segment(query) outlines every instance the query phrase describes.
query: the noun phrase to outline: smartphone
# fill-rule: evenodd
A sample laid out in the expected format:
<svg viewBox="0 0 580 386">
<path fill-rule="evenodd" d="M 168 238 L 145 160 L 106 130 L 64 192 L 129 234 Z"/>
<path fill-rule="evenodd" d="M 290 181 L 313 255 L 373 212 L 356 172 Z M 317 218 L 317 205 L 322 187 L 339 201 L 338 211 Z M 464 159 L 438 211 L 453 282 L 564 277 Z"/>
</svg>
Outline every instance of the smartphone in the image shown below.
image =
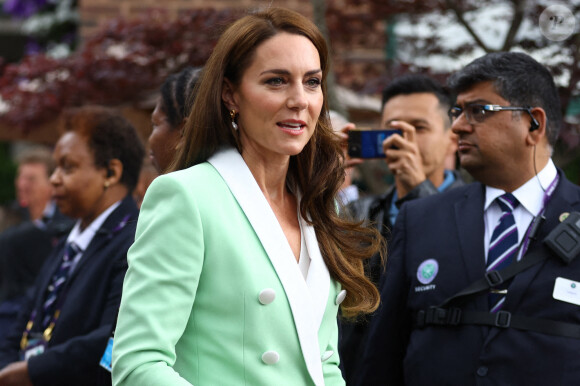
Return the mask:
<svg viewBox="0 0 580 386">
<path fill-rule="evenodd" d="M 382 146 L 382 142 L 391 135 L 396 133 L 402 135 L 402 131 L 394 129 L 371 129 L 367 130 L 350 130 L 348 133 L 348 155 L 353 158 L 384 158 L 385 156 Z"/>
</svg>

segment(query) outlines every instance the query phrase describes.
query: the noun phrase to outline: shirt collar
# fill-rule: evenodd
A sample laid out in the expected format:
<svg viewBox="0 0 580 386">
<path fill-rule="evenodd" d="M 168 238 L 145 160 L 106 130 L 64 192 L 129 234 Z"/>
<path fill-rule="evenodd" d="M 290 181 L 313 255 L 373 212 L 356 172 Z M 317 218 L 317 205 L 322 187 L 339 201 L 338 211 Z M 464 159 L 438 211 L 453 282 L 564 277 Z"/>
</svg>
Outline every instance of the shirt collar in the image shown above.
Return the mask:
<svg viewBox="0 0 580 386">
<path fill-rule="evenodd" d="M 527 210 L 532 216 L 536 216 L 543 208 L 545 191 L 557 176 L 557 170 L 551 158 L 547 164 L 538 174 L 534 176 L 524 184 L 517 189 L 512 193 L 518 200 L 521 206 Z M 484 210 L 487 210 L 496 198 L 507 192 L 493 187 L 486 186 L 486 192 Z"/>
<path fill-rule="evenodd" d="M 113 211 L 120 205 L 121 201 L 118 201 L 112 205 L 104 211 L 88 226 L 82 231 L 80 229 L 81 220 L 78 220 L 69 234 L 67 238 L 67 243 L 73 242 L 79 247 L 81 251 L 85 251 L 88 246 L 92 240 L 94 236 L 111 213 Z"/>
<path fill-rule="evenodd" d="M 455 176 L 452 171 L 448 170 L 444 170 L 444 180 L 438 188 L 436 189 L 440 192 L 444 192 L 455 180 Z"/>
<path fill-rule="evenodd" d="M 351 202 L 358 199 L 359 197 L 359 193 L 358 188 L 357 186 L 353 184 L 346 187 L 340 190 L 339 189 L 338 195 L 340 200 L 343 205 L 346 205 Z"/>
<path fill-rule="evenodd" d="M 53 218 L 56 211 L 56 206 L 55 202 L 51 200 L 47 204 L 44 209 L 41 218 L 34 220 L 33 221 L 33 222 L 37 227 L 42 229 L 46 229 L 48 223 L 52 221 L 52 217 Z"/>
<path fill-rule="evenodd" d="M 56 209 L 56 205 L 55 201 L 51 200 L 47 203 L 47 204 L 43 212 L 43 218 L 44 218 L 53 219 L 51 218 L 55 215 Z"/>
</svg>

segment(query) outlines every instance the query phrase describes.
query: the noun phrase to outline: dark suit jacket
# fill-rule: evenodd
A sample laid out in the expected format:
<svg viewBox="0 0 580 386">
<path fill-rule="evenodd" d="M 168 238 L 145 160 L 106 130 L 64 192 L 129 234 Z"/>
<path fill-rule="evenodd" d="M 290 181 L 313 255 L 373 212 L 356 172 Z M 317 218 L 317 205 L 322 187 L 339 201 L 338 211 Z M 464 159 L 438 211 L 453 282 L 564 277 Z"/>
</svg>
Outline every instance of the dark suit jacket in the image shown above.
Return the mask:
<svg viewBox="0 0 580 386">
<path fill-rule="evenodd" d="M 54 215 L 44 223 L 42 228 L 30 220 L 7 229 L 0 234 L 0 342 L 4 339 L 17 316 L 20 308 L 26 300 L 26 295 L 33 285 L 38 274 L 45 261 L 62 236 L 68 234 L 73 224 L 72 220 L 56 211 Z"/>
<path fill-rule="evenodd" d="M 103 370 L 99 367 L 99 361 L 104 351 L 119 308 L 123 280 L 127 267 L 126 256 L 128 249 L 133 242 L 138 211 L 132 198 L 128 195 L 105 221 L 83 254 L 78 264 L 65 284 L 66 297 L 47 349 L 43 354 L 28 359 L 28 366 L 30 377 L 34 385 L 93 385 Z M 62 260 L 65 237 L 46 262 L 35 284 L 34 298 L 29 301 L 19 314 L 18 319 L 8 338 L 0 348 L 0 368 L 19 360 L 19 343 L 28 320 L 33 310 L 38 310 L 32 331 L 40 332 L 40 315 L 45 292 L 53 275 Z"/>
<path fill-rule="evenodd" d="M 387 242 L 387 246 L 390 247 L 392 225 L 390 219 L 389 212 L 395 191 L 394 185 L 388 191 L 380 195 L 366 196 L 353 202 L 347 207 L 348 215 L 359 221 L 363 221 L 367 224 L 373 224 L 381 233 Z M 362 357 L 363 342 L 367 333 L 369 320 L 373 316 L 368 316 L 363 320 L 353 322 L 341 320 L 340 324 L 339 354 L 340 352 L 342 374 L 348 385 L 358 371 Z M 395 204 L 399 208 L 406 202 L 438 194 L 440 193 L 430 180 L 425 180 L 408 193 L 405 197 L 400 198 Z M 379 255 L 368 260 L 365 268 L 368 275 L 374 283 L 378 284 L 384 269 Z M 455 179 L 445 191 L 461 186 L 465 184 L 458 171 L 452 171 Z"/>
<path fill-rule="evenodd" d="M 416 312 L 429 306 L 437 305 L 471 283 L 483 277 L 485 272 L 483 204 L 485 192 L 483 184 L 476 183 L 404 205 L 397 219 L 391 255 L 388 260 L 386 277 L 381 286 L 382 303 L 377 315 L 371 322 L 362 371 L 358 374 L 355 385 L 567 385 L 577 384 L 580 379 L 580 367 L 577 355 L 580 350 L 580 340 L 526 331 L 474 325 L 416 328 L 413 319 Z M 580 257 L 567 265 L 554 255 L 547 260 L 518 274 L 510 284 L 503 310 L 526 316 L 580 324 L 580 306 L 553 299 L 552 294 L 557 276 L 580 282 Z M 546 220 L 539 230 L 537 240 L 531 243 L 527 253 L 541 248 L 550 253 L 541 241 L 557 225 L 560 213 L 580 210 L 580 187 L 571 184 L 559 170 L 560 182 L 546 208 Z M 434 259 L 438 264 L 438 272 L 432 282 L 426 285 L 418 281 L 418 267 L 427 259 Z M 461 305 L 464 310 L 488 311 L 487 294 L 480 294 Z"/>
<path fill-rule="evenodd" d="M 72 220 L 57 211 L 51 219 L 45 223 L 45 227 L 39 227 L 33 221 L 28 221 L 8 229 L 0 234 L 0 302 L 24 296 L 27 289 L 33 285 L 37 275 L 46 259 L 57 244 L 60 238 L 69 232 L 74 224 Z"/>
</svg>

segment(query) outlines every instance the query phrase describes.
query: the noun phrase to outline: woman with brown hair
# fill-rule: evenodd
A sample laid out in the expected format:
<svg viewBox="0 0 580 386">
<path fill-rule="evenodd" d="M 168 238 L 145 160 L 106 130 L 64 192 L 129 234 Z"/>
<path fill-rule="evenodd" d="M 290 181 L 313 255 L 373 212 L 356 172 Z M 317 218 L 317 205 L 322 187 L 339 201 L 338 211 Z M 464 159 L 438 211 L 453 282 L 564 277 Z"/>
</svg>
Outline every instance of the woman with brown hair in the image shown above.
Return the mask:
<svg viewBox="0 0 580 386">
<path fill-rule="evenodd" d="M 225 31 L 204 68 L 197 96 L 185 127 L 184 140 L 173 166 L 174 172 L 158 177 L 151 185 L 142 206 L 135 243 L 131 249 L 113 352 L 113 381 L 120 385 L 162 384 L 199 385 L 236 384 L 259 385 L 344 385 L 339 368 L 337 315 L 339 304 L 346 316 L 374 310 L 379 302 L 377 289 L 364 277 L 362 262 L 382 247 L 378 233 L 342 220 L 337 216 L 336 195 L 344 177 L 340 144 L 329 123 L 325 84 L 329 63 L 326 42 L 312 22 L 291 10 L 273 9 L 239 19 Z"/>
</svg>

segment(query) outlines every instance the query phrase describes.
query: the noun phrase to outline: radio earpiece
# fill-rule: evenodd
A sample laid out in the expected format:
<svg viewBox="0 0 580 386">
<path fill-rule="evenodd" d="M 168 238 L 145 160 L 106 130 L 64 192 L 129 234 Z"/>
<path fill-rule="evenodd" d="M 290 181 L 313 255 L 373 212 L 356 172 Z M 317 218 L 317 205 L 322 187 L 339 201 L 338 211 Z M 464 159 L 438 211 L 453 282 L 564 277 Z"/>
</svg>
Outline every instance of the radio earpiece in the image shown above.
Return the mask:
<svg viewBox="0 0 580 386">
<path fill-rule="evenodd" d="M 529 131 L 531 132 L 537 130 L 539 128 L 539 124 L 537 120 L 532 116 L 531 117 L 531 123 Z"/>
</svg>

